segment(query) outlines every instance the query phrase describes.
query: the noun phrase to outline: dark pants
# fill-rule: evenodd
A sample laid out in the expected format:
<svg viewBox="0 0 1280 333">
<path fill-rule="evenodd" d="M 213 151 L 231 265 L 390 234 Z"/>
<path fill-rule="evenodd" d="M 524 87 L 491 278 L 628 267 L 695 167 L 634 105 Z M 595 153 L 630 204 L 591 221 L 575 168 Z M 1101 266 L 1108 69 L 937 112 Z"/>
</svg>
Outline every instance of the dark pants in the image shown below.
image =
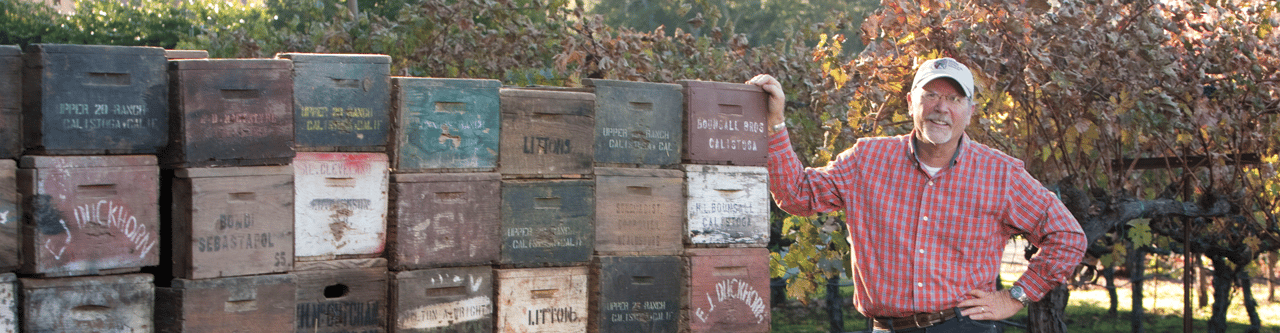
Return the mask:
<svg viewBox="0 0 1280 333">
<path fill-rule="evenodd" d="M 957 316 L 938 324 L 924 328 L 916 328 L 901 330 L 871 330 L 856 332 L 859 333 L 887 333 L 891 332 L 896 333 L 994 333 L 999 332 L 997 324 L 992 321 L 987 321 L 973 320 L 966 316 L 959 315 L 960 309 L 955 309 Z"/>
</svg>

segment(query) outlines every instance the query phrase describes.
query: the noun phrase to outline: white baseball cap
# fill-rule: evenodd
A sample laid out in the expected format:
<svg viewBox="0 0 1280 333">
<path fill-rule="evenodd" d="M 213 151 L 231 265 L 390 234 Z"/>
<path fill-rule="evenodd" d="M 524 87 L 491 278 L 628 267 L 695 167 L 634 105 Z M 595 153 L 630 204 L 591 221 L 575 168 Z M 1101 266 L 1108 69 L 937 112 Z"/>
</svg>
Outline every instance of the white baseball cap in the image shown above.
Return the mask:
<svg viewBox="0 0 1280 333">
<path fill-rule="evenodd" d="M 912 87 L 912 90 L 917 89 L 931 81 L 938 78 L 949 78 L 959 83 L 962 87 L 966 97 L 972 98 L 974 91 L 974 84 L 972 72 L 963 64 L 951 58 L 939 58 L 926 61 L 919 66 L 915 75 Z"/>
</svg>

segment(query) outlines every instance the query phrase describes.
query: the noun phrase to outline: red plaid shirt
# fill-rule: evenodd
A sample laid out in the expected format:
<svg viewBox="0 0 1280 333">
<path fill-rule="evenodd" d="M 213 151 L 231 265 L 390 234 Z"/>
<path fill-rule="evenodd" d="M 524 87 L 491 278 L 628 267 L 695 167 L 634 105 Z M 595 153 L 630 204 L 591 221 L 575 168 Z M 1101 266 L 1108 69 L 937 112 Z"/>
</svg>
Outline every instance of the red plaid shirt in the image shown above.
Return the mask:
<svg viewBox="0 0 1280 333">
<path fill-rule="evenodd" d="M 862 314 L 874 317 L 901 317 L 917 313 L 940 311 L 956 307 L 971 290 L 995 291 L 1004 246 L 1011 235 L 1022 234 L 1041 250 L 1017 282 L 1034 301 L 1068 278 L 1085 251 L 1085 237 L 1080 226 L 1060 200 L 1026 172 L 1021 161 L 963 137 L 953 162 L 931 178 L 918 164 L 910 134 L 894 137 L 861 139 L 824 168 L 803 168 L 792 148 L 785 130 L 771 136 L 769 147 L 769 185 L 775 201 L 784 210 L 795 215 L 806 216 L 843 209 L 847 215 L 855 286 L 854 303 Z"/>
</svg>

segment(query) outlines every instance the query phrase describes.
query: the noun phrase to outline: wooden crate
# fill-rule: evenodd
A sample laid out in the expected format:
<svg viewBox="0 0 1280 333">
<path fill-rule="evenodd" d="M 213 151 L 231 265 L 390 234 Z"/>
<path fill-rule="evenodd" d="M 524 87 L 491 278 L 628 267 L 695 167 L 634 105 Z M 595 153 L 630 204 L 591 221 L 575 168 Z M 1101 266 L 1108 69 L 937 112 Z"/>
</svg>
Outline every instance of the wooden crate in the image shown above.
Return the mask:
<svg viewBox="0 0 1280 333">
<path fill-rule="evenodd" d="M 258 59 L 203 59 L 199 60 L 175 60 L 170 62 L 171 92 L 171 104 L 170 143 L 160 158 L 163 164 L 175 167 L 286 165 L 294 155 L 292 144 L 294 139 L 291 64 L 286 60 Z"/>
<path fill-rule="evenodd" d="M 324 332 L 333 333 L 356 332 L 387 332 L 388 273 L 385 259 L 381 258 L 355 259 L 309 262 L 300 263 L 292 274 L 296 277 L 297 290 L 296 305 L 296 332 Z"/>
<path fill-rule="evenodd" d="M 380 257 L 384 249 L 387 223 L 389 171 L 387 155 L 383 153 L 334 153 L 300 152 L 295 159 L 295 261 L 305 261 L 375 257 Z"/>
<path fill-rule="evenodd" d="M 22 213 L 19 191 L 17 185 L 17 165 L 15 161 L 7 159 L 0 159 L 0 272 L 10 272 L 18 270 L 21 264 L 20 247 L 22 243 L 21 229 Z"/>
<path fill-rule="evenodd" d="M 595 253 L 599 255 L 679 255 L 683 248 L 683 239 L 685 224 L 684 174 L 679 170 L 673 170 L 597 167 L 595 171 L 596 187 Z"/>
<path fill-rule="evenodd" d="M 687 332 L 741 332 L 746 333 L 769 332 L 771 323 L 769 253 L 766 248 L 727 248 L 723 249 L 686 249 L 688 291 Z"/>
<path fill-rule="evenodd" d="M 652 332 L 664 332 L 675 333 L 679 331 L 681 305 L 684 295 L 681 291 L 684 286 L 683 259 L 677 256 L 641 256 L 637 257 L 599 256 L 594 259 L 591 273 L 590 312 L 591 316 L 589 332 L 598 333 L 621 332 L 629 333 Z"/>
<path fill-rule="evenodd" d="M 687 228 L 685 244 L 696 247 L 763 247 L 768 244 L 770 232 L 769 225 L 769 211 L 768 172 L 766 167 L 724 166 L 708 165 L 686 165 L 684 167 L 686 178 L 686 204 Z"/>
<path fill-rule="evenodd" d="M 22 111 L 22 100 L 23 62 L 21 49 L 17 46 L 7 45 L 0 45 L 0 158 L 11 159 L 22 155 L 23 149 L 23 142 L 21 117 Z"/>
<path fill-rule="evenodd" d="M 389 79 L 391 58 L 386 55 L 352 54 L 283 53 L 276 58 L 293 60 L 295 148 L 300 151 L 341 151 L 345 152 L 364 151 L 385 151 L 390 126 L 389 109 Z"/>
<path fill-rule="evenodd" d="M 732 83 L 682 80 L 676 82 L 685 87 L 685 134 L 684 163 L 750 166 L 765 166 L 767 151 L 767 95 L 756 85 Z"/>
<path fill-rule="evenodd" d="M 595 116 L 596 120 L 595 155 L 594 162 L 598 165 L 634 167 L 655 166 L 669 166 L 681 163 L 683 140 L 684 101 L 682 86 L 673 84 L 588 79 L 583 82 L 594 89 L 596 101 Z"/>
<path fill-rule="evenodd" d="M 429 174 L 392 174 L 391 198 L 392 206 L 388 220 L 388 256 L 391 270 L 410 270 L 436 267 L 486 265 L 496 263 L 499 257 L 501 242 L 499 232 L 501 224 L 500 209 L 500 175 L 495 173 Z"/>
<path fill-rule="evenodd" d="M 154 332 L 153 312 L 156 294 L 152 276 L 148 274 L 116 275 L 61 278 L 19 278 L 21 287 L 22 331 L 27 332 Z"/>
<path fill-rule="evenodd" d="M 501 83 L 496 80 L 420 78 L 397 77 L 392 79 L 392 137 L 394 141 L 391 145 L 392 167 L 398 172 L 453 171 L 485 172 L 495 171 L 499 155 L 500 125 L 499 90 Z"/>
<path fill-rule="evenodd" d="M 586 332 L 588 325 L 588 268 L 584 266 L 574 267 L 508 269 L 496 269 L 497 299 L 497 331 L 506 333 L 565 332 Z"/>
<path fill-rule="evenodd" d="M 19 319 L 20 315 L 19 294 L 17 279 L 15 273 L 0 273 L 0 332 L 5 333 L 15 333 L 20 331 Z"/>
<path fill-rule="evenodd" d="M 293 268 L 294 246 L 294 183 L 292 166 L 276 166 L 203 168 L 184 168 L 175 170 L 171 188 L 166 195 L 172 211 L 168 256 L 163 262 L 173 265 L 172 276 L 187 279 L 198 279 L 288 272 Z"/>
<path fill-rule="evenodd" d="M 159 170 L 153 155 L 102 156 L 27 156 L 22 158 L 18 172 L 19 194 L 24 197 L 23 218 L 23 273 L 50 276 L 104 274 L 133 271 L 158 264 L 161 238 L 159 224 Z"/>
<path fill-rule="evenodd" d="M 494 302 L 493 269 L 489 266 L 442 268 L 397 272 L 392 274 L 389 300 L 391 318 L 389 331 L 399 333 L 420 332 L 485 333 L 494 332 Z"/>
<path fill-rule="evenodd" d="M 165 52 L 162 48 L 90 45 L 33 44 L 27 46 L 24 55 L 23 109 L 24 145 L 28 154 L 73 155 L 112 154 L 155 154 L 166 145 L 168 138 L 168 85 Z"/>
<path fill-rule="evenodd" d="M 594 94 L 579 92 L 505 88 L 500 90 L 502 133 L 499 154 L 499 172 L 505 176 L 536 178 L 540 177 L 553 178 L 589 175 L 592 171 L 594 152 Z"/>
<path fill-rule="evenodd" d="M 165 49 L 165 55 L 168 60 L 196 59 L 204 59 L 208 58 L 208 52 L 204 50 L 183 50 Z"/>
<path fill-rule="evenodd" d="M 155 315 L 157 332 L 164 333 L 193 332 L 293 332 L 295 328 L 297 287 L 294 276 L 289 274 L 218 278 L 197 280 L 174 279 L 171 286 L 156 288 Z"/>
<path fill-rule="evenodd" d="M 502 223 L 501 231 L 502 245 L 499 264 L 520 267 L 545 266 L 562 266 L 588 263 L 593 250 L 594 240 L 594 199 L 593 182 L 584 180 L 504 180 L 502 184 L 502 197 L 501 201 Z"/>
</svg>

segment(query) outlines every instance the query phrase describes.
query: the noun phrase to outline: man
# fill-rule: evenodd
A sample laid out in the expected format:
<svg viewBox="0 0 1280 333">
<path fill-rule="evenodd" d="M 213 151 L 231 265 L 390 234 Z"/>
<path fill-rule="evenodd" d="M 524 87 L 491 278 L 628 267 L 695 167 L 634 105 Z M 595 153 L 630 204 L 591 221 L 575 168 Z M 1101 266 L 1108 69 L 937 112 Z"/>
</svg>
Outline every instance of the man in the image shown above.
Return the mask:
<svg viewBox="0 0 1280 333">
<path fill-rule="evenodd" d="M 1023 162 L 971 140 L 964 132 L 975 109 L 973 75 L 966 66 L 949 57 L 925 61 L 916 72 L 908 100 L 914 128 L 910 134 L 895 137 L 863 138 L 823 168 L 804 168 L 791 147 L 783 116 L 785 97 L 778 80 L 763 73 L 747 82 L 762 87 L 769 95 L 768 109 L 770 189 L 778 206 L 791 214 L 805 216 L 844 209 L 847 215 L 855 287 L 854 302 L 860 313 L 873 319 L 874 332 L 996 332 L 993 321 L 1008 318 L 1067 279 L 1083 255 L 1086 241 L 1080 226 L 1063 204 L 1024 170 Z M 995 285 L 1006 240 L 1019 233 L 1041 250 L 1011 289 L 998 291 Z"/>
</svg>

